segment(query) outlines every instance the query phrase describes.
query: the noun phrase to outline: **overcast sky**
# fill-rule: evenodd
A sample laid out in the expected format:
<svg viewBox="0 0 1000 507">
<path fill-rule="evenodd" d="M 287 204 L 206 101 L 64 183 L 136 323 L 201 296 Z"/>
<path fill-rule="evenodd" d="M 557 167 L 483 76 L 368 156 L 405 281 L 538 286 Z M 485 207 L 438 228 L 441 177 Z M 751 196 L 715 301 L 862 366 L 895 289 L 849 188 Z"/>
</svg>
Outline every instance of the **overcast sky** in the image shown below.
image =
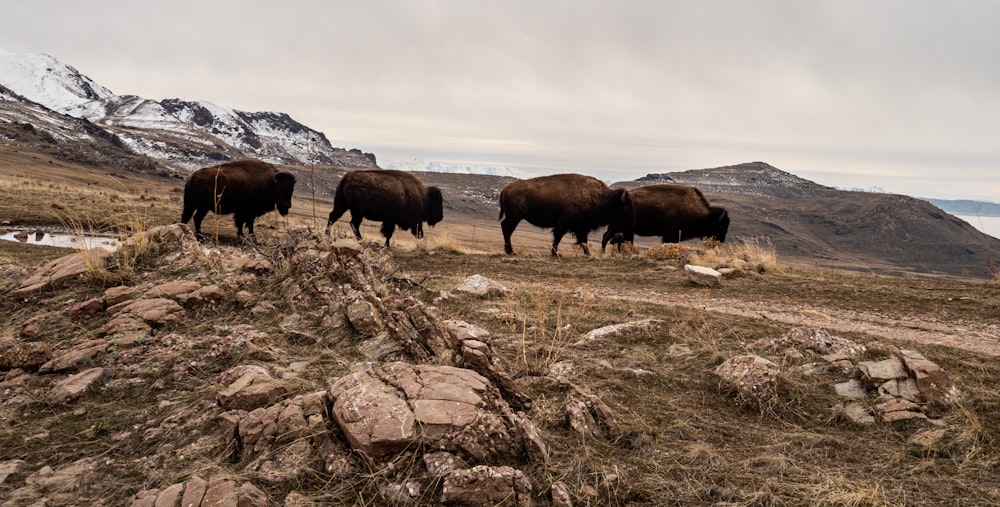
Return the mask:
<svg viewBox="0 0 1000 507">
<path fill-rule="evenodd" d="M 611 180 L 630 179 L 654 172 L 707 168 L 759 160 L 822 184 L 847 188 L 877 188 L 916 196 L 1000 201 L 1000 0 L 669 1 L 422 0 L 306 1 L 39 1 L 4 2 L 0 10 L 0 49 L 18 53 L 48 53 L 118 94 L 205 101 L 246 111 L 280 111 L 327 135 L 334 146 L 374 152 L 382 165 L 415 157 L 433 161 L 501 165 L 539 173 L 580 172 Z"/>
</svg>

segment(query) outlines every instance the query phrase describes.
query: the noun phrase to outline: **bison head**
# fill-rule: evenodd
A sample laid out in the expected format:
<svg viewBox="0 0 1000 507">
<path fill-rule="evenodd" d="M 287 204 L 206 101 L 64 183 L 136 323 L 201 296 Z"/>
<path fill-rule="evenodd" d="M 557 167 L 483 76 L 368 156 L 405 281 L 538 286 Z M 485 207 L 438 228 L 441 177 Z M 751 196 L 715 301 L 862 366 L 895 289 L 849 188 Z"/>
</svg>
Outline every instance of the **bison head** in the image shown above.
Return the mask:
<svg viewBox="0 0 1000 507">
<path fill-rule="evenodd" d="M 274 175 L 273 179 L 275 194 L 275 204 L 278 210 L 281 215 L 287 215 L 291 206 L 291 201 L 296 179 L 293 174 L 285 172 L 280 172 Z"/>
<path fill-rule="evenodd" d="M 631 236 L 634 226 L 634 213 L 632 200 L 626 189 L 618 188 L 612 190 L 609 211 L 609 228 L 612 228 L 627 237 Z"/>
<path fill-rule="evenodd" d="M 443 198 L 441 190 L 437 187 L 432 186 L 427 188 L 427 198 L 425 203 L 424 218 L 429 225 L 433 226 L 443 220 Z"/>
<path fill-rule="evenodd" d="M 712 237 L 720 242 L 724 242 L 727 234 L 730 221 L 726 208 L 715 206 L 709 206 L 709 215 L 706 224 L 707 227 L 706 236 Z"/>
</svg>

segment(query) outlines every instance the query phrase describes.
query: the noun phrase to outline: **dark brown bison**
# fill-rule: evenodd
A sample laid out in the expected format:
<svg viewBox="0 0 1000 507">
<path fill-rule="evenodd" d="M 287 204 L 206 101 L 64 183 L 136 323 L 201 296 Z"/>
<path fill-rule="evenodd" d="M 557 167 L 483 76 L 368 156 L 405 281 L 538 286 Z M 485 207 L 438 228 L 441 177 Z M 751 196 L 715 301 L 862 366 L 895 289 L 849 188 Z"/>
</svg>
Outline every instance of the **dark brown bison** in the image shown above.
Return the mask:
<svg viewBox="0 0 1000 507">
<path fill-rule="evenodd" d="M 238 237 L 243 237 L 243 227 L 245 223 L 250 237 L 254 237 L 254 219 L 276 208 L 281 215 L 287 215 L 290 208 L 292 195 L 296 179 L 293 174 L 279 171 L 271 164 L 253 160 L 242 160 L 200 169 L 190 175 L 185 185 L 184 196 L 184 205 L 181 222 L 186 224 L 193 215 L 196 234 L 201 238 L 201 223 L 209 210 L 219 215 L 233 214 Z"/>
<path fill-rule="evenodd" d="M 635 235 L 644 236 L 661 236 L 664 243 L 674 243 L 693 238 L 713 238 L 721 242 L 725 241 L 730 221 L 727 210 L 717 206 L 710 206 L 701 191 L 696 188 L 673 184 L 658 184 L 636 188 L 629 191 L 633 203 L 634 215 L 633 229 L 630 233 L 611 224 L 602 239 L 602 252 L 609 241 L 617 243 L 632 242 Z"/>
<path fill-rule="evenodd" d="M 427 186 L 416 176 L 404 171 L 379 169 L 348 172 L 340 181 L 335 192 L 333 209 L 330 214 L 326 231 L 347 211 L 351 212 L 351 226 L 357 238 L 361 239 L 359 227 L 363 219 L 382 222 L 381 232 L 385 239 L 385 246 L 389 247 L 390 239 L 397 225 L 401 229 L 410 231 L 417 238 L 423 238 L 423 222 L 433 226 L 443 220 L 443 197 L 439 187 Z"/>
<path fill-rule="evenodd" d="M 589 232 L 605 225 L 613 224 L 617 230 L 630 231 L 633 219 L 632 200 L 625 189 L 611 189 L 596 178 L 577 174 L 559 174 L 514 181 L 505 186 L 500 195 L 500 220 L 507 254 L 513 254 L 510 237 L 521 220 L 542 228 L 553 228 L 552 256 L 556 256 L 559 243 L 566 232 L 573 232 L 586 255 L 590 253 L 586 243 Z"/>
</svg>

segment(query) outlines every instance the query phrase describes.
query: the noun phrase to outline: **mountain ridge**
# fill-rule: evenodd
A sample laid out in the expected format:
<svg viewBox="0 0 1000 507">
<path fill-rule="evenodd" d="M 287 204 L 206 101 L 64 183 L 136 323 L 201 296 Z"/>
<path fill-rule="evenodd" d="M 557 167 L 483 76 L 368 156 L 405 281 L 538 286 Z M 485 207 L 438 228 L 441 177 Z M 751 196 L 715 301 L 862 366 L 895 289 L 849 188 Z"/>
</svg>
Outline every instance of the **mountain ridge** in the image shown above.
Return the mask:
<svg viewBox="0 0 1000 507">
<path fill-rule="evenodd" d="M 31 123 L 55 136 L 53 125 L 66 124 L 52 115 L 63 115 L 85 120 L 107 131 L 132 152 L 150 157 L 173 169 L 190 170 L 227 160 L 242 158 L 255 158 L 276 164 L 327 165 L 354 168 L 377 167 L 375 155 L 354 149 L 335 148 L 324 134 L 295 121 L 288 113 L 265 112 L 245 112 L 202 101 L 189 101 L 176 98 L 157 101 L 133 95 L 117 95 L 68 65 L 49 55 L 37 54 L 20 55 L 0 50 L 0 83 L 8 92 L 0 94 L 0 120 Z M 49 111 L 39 111 L 33 104 Z"/>
</svg>

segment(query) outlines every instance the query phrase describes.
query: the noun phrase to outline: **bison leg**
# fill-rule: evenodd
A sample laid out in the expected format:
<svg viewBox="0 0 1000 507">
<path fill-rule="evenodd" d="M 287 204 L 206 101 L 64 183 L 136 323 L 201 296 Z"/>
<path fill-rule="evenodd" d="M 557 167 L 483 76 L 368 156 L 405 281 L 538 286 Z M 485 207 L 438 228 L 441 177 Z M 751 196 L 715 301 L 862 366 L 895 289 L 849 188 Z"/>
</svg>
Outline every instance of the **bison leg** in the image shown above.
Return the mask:
<svg viewBox="0 0 1000 507">
<path fill-rule="evenodd" d="M 392 236 L 396 226 L 393 222 L 383 222 L 380 230 L 382 234 L 385 238 L 385 247 L 389 249 L 391 235 Z"/>
<path fill-rule="evenodd" d="M 513 255 L 513 251 L 510 239 L 520 220 L 511 219 L 510 217 L 505 217 L 501 222 L 501 227 L 504 238 L 505 248 L 505 253 L 509 255 Z"/>
<path fill-rule="evenodd" d="M 560 241 L 567 231 L 565 227 L 556 226 L 553 230 L 553 243 L 551 249 L 551 255 L 558 258 L 558 254 L 557 252 Z"/>
<path fill-rule="evenodd" d="M 616 235 L 620 236 L 620 233 L 616 233 L 610 226 L 602 237 L 601 250 L 603 254 L 609 241 L 615 240 L 616 242 L 619 238 Z"/>
<path fill-rule="evenodd" d="M 625 234 L 619 232 L 615 232 L 610 229 L 604 234 L 602 241 L 602 253 L 605 253 L 605 248 L 608 243 L 616 244 L 619 252 L 622 252 L 623 246 L 627 241 Z"/>
<path fill-rule="evenodd" d="M 193 217 L 196 235 L 196 237 L 201 238 L 203 237 L 201 231 L 201 225 L 203 220 L 207 214 L 209 210 L 206 208 L 199 208 L 195 213 Z"/>
<path fill-rule="evenodd" d="M 245 219 L 242 215 L 237 213 L 238 214 L 234 214 L 234 223 L 237 230 L 237 237 L 241 238 L 244 237 L 243 229 L 245 221 Z"/>
<path fill-rule="evenodd" d="M 363 218 L 359 213 L 356 217 L 352 211 L 352 218 L 350 222 L 351 227 L 354 233 L 355 233 L 356 239 L 360 241 L 362 237 L 360 233 L 360 226 L 362 222 Z"/>
<path fill-rule="evenodd" d="M 329 234 L 332 226 L 348 209 L 340 209 L 335 206 L 329 215 L 328 222 L 325 233 Z M 361 235 L 357 233 L 356 227 L 354 227 L 357 236 L 359 240 Z M 360 221 L 358 223 L 360 226 Z M 353 219 L 353 212 L 352 217 Z M 353 222 L 352 225 L 353 228 Z"/>
<path fill-rule="evenodd" d="M 588 244 L 588 231 L 575 231 L 575 235 L 577 240 L 576 243 L 578 245 L 582 248 L 583 252 L 586 256 L 590 256 L 590 252 Z"/>
<path fill-rule="evenodd" d="M 248 237 L 251 239 L 255 239 L 254 225 L 255 217 L 252 215 L 245 219 L 246 227 L 247 225 Z"/>
</svg>

